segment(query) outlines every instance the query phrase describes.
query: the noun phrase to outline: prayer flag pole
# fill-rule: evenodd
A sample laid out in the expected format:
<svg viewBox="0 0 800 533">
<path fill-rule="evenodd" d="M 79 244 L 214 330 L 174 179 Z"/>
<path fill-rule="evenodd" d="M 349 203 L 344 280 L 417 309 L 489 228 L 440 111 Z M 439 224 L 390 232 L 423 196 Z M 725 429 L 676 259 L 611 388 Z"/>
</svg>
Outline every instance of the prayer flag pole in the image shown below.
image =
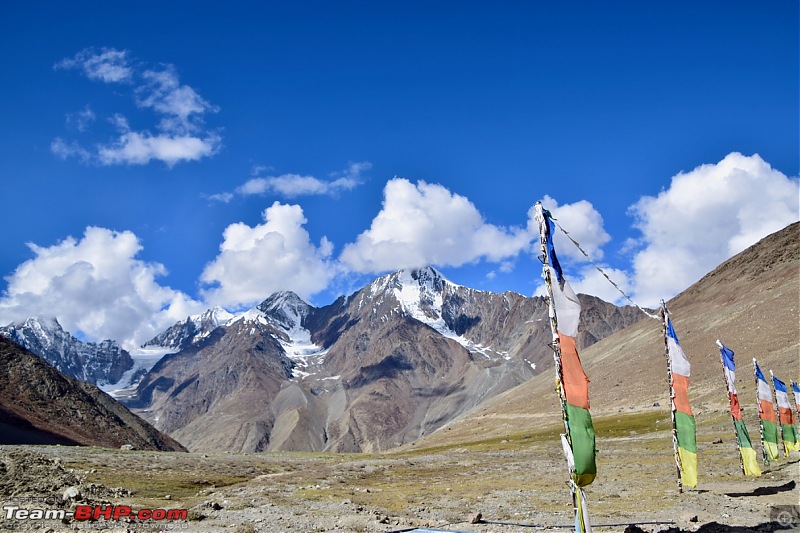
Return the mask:
<svg viewBox="0 0 800 533">
<path fill-rule="evenodd" d="M 669 312 L 662 299 L 661 308 L 664 324 L 665 350 L 668 362 L 668 373 L 673 422 L 673 440 L 679 477 L 679 492 L 683 492 L 683 487 L 687 486 L 694 489 L 697 485 L 697 455 L 696 424 L 694 415 L 689 402 L 688 393 L 691 365 L 679 342 L 671 321 Z"/>
<path fill-rule="evenodd" d="M 672 366 L 669 352 L 668 333 L 669 314 L 663 299 L 660 306 L 661 313 L 665 355 L 667 363 L 667 380 L 670 391 L 670 398 L 673 448 L 675 461 L 677 472 L 677 482 L 679 494 L 683 492 L 682 479 L 682 472 L 681 461 L 678 448 L 675 400 L 675 394 L 673 386 Z"/>
<path fill-rule="evenodd" d="M 556 390 L 559 396 L 564 432 L 561 437 L 563 450 L 568 464 L 569 476 L 568 484 L 571 490 L 576 531 L 580 533 L 592 533 L 585 496 L 580 486 L 576 482 L 576 476 L 572 437 L 570 429 L 566 392 L 564 386 L 564 374 L 562 360 L 561 342 L 558 332 L 558 318 L 554 298 L 553 282 L 548 262 L 554 258 L 548 256 L 552 242 L 546 214 L 540 201 L 535 204 L 536 214 L 536 219 L 539 224 L 541 259 L 543 263 L 543 270 L 542 275 L 544 279 L 548 297 L 549 320 L 552 334 L 552 345 L 556 374 Z"/>
<path fill-rule="evenodd" d="M 741 406 L 735 384 L 735 367 L 734 352 L 722 344 L 718 339 L 716 343 L 720 349 L 720 355 L 726 387 L 734 429 L 734 434 L 743 475 L 761 476 L 761 471 L 756 459 L 756 454 L 754 450 L 743 418 Z"/>
<path fill-rule="evenodd" d="M 731 379 L 727 374 L 723 351 L 724 347 L 720 340 L 717 338 L 716 343 L 720 350 L 720 359 L 723 371 L 723 377 L 725 380 L 726 390 L 730 407 L 731 416 L 734 427 L 734 435 L 737 451 L 740 461 L 740 466 L 744 475 L 747 474 L 742 456 L 741 447 L 739 442 L 736 424 L 737 420 L 734 411 L 735 407 L 734 402 L 733 393 L 731 389 L 734 384 L 729 381 Z"/>
<path fill-rule="evenodd" d="M 762 413 L 759 391 L 759 386 L 758 367 L 756 358 L 753 358 L 754 371 L 756 391 L 756 403 L 759 416 L 759 426 L 763 459 L 765 466 L 770 466 L 770 459 L 765 445 L 763 421 L 762 422 L 761 411 Z"/>
<path fill-rule="evenodd" d="M 776 422 L 778 437 L 778 454 L 780 454 L 780 445 L 783 441 L 783 428 L 781 422 L 779 407 L 779 403 L 777 397 L 777 392 L 775 389 L 775 378 L 772 369 L 770 369 L 771 383 L 773 396 L 774 400 L 774 405 L 776 418 L 777 424 Z M 784 458 L 788 457 L 788 451 L 784 445 Z"/>
</svg>

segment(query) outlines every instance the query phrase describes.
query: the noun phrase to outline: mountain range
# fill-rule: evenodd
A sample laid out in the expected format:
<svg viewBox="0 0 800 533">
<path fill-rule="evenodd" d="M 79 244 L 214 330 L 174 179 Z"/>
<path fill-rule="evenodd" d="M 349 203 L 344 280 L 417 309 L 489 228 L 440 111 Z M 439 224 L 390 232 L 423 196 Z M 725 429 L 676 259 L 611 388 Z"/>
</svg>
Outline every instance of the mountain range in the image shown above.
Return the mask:
<svg viewBox="0 0 800 533">
<path fill-rule="evenodd" d="M 317 309 L 290 292 L 276 293 L 242 315 L 234 316 L 216 308 L 179 322 L 148 343 L 178 350 L 162 358 L 143 379 L 132 397 L 123 399 L 135 411 L 192 450 L 251 452 L 269 450 L 337 451 L 383 451 L 418 439 L 486 400 L 532 378 L 541 362 L 551 359 L 548 310 L 545 298 L 479 291 L 452 283 L 431 267 L 399 271 L 379 278 L 357 292 Z M 580 296 L 585 309 L 579 339 L 585 346 L 639 320 L 644 315 L 633 307 L 617 307 L 594 297 Z"/>
</svg>

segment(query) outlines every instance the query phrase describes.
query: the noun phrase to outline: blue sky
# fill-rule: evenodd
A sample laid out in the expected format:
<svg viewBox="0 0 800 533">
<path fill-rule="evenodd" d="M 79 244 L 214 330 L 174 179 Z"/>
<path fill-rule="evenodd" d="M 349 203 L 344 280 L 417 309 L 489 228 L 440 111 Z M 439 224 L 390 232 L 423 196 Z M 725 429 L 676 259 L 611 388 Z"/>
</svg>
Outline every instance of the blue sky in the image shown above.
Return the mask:
<svg viewBox="0 0 800 533">
<path fill-rule="evenodd" d="M 0 323 L 35 315 L 55 315 L 67 329 L 93 341 L 111 337 L 132 347 L 173 322 L 215 304 L 237 310 L 282 289 L 292 289 L 316 305 L 325 305 L 387 271 L 431 262 L 454 282 L 486 290 L 533 294 L 540 290 L 540 266 L 532 250 L 531 206 L 540 199 L 595 259 L 644 306 L 670 298 L 739 250 L 798 219 L 799 26 L 797 2 L 614 2 L 407 2 L 391 5 L 372 2 L 208 2 L 3 2 L 0 6 L 0 63 L 6 82 L 0 88 L 0 170 L 5 231 L 0 234 Z M 556 243 L 573 287 L 615 301 L 619 296 L 563 238 Z"/>
</svg>

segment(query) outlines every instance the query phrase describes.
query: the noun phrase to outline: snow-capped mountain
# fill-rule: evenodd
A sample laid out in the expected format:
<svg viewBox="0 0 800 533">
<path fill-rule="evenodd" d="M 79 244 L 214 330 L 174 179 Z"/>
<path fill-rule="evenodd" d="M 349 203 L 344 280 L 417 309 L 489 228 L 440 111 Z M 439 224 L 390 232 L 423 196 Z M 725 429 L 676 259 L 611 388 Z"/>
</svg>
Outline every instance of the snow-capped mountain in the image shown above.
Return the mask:
<svg viewBox="0 0 800 533">
<path fill-rule="evenodd" d="M 485 346 L 479 341 L 487 336 L 476 328 L 488 310 L 487 306 L 492 307 L 499 303 L 501 309 L 508 309 L 510 295 L 500 295 L 476 290 L 453 283 L 431 266 L 420 269 L 405 269 L 379 278 L 369 286 L 369 295 L 362 293 L 360 303 L 366 298 L 382 303 L 388 299 L 394 298 L 399 307 L 393 309 L 432 328 L 445 337 L 456 341 L 469 351 L 475 353 L 480 353 L 489 358 L 507 355 L 507 351 L 493 350 L 491 346 Z M 469 336 L 464 335 L 470 330 Z"/>
<path fill-rule="evenodd" d="M 68 376 L 100 386 L 118 383 L 125 372 L 133 367 L 134 363 L 129 353 L 112 340 L 105 340 L 99 343 L 84 343 L 65 331 L 55 318 L 30 317 L 21 323 L 14 323 L 0 328 L 0 334 L 37 355 Z"/>
<path fill-rule="evenodd" d="M 325 307 L 315 308 L 290 292 L 277 293 L 241 315 L 206 321 L 201 337 L 196 320 L 182 321 L 150 343 L 182 347 L 177 352 L 165 356 L 143 379 L 131 404 L 158 427 L 194 450 L 225 451 L 300 450 L 379 451 L 409 442 L 438 428 L 483 401 L 525 381 L 552 361 L 546 300 L 508 292 L 501 294 L 479 291 L 450 282 L 437 269 L 429 268 L 402 270 L 379 278 L 360 290 Z M 643 316 L 634 308 L 619 308 L 595 298 L 583 297 L 585 317 L 579 335 L 579 343 L 591 343 Z"/>
<path fill-rule="evenodd" d="M 235 316 L 220 307 L 215 307 L 200 314 L 190 316 L 172 326 L 143 345 L 143 348 L 152 347 L 158 347 L 170 349 L 182 349 L 202 341 L 215 329 L 226 324 Z"/>
</svg>

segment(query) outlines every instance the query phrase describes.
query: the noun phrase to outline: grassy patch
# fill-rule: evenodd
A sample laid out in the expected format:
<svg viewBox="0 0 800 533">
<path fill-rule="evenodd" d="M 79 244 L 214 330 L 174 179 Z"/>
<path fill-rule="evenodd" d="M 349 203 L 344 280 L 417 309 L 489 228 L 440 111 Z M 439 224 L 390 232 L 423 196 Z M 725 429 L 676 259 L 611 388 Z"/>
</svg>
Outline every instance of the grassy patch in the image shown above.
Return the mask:
<svg viewBox="0 0 800 533">
<path fill-rule="evenodd" d="M 649 412 L 629 413 L 621 413 L 617 415 L 607 415 L 593 418 L 593 424 L 598 438 L 605 438 L 626 437 L 634 435 L 645 434 L 665 430 L 671 430 L 671 419 L 668 412 L 658 411 L 647 411 Z"/>
</svg>

